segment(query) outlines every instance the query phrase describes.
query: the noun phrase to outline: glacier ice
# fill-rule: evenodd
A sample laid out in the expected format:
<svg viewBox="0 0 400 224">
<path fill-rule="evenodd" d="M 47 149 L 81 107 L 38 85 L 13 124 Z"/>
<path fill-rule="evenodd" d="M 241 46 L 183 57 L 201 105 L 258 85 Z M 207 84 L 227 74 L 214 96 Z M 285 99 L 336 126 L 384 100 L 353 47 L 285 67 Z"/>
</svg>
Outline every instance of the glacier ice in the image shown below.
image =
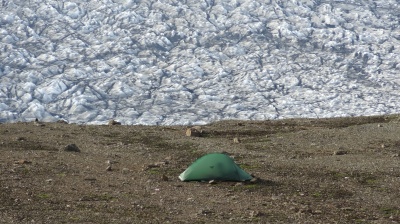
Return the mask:
<svg viewBox="0 0 400 224">
<path fill-rule="evenodd" d="M 3 1 L 0 13 L 0 122 L 28 121 L 36 118 L 50 121 L 64 119 L 71 122 L 95 124 L 103 123 L 112 118 L 119 120 L 124 124 L 157 124 L 161 125 L 186 124 L 200 124 L 223 119 L 276 119 L 292 117 L 330 117 L 398 113 L 399 107 L 400 29 L 398 23 L 399 4 L 394 0 L 377 0 L 372 2 L 295 0 L 291 1 L 272 0 L 268 1 L 236 0 L 194 1 L 155 0 L 74 1 L 37 0 L 33 1 Z"/>
</svg>

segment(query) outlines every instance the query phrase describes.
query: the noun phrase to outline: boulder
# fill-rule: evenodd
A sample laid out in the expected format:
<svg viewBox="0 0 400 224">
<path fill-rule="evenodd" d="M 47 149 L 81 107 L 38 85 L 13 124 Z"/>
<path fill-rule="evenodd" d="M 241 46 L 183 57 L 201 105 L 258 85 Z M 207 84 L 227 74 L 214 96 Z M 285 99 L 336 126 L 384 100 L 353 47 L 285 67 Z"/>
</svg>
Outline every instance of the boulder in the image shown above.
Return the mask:
<svg viewBox="0 0 400 224">
<path fill-rule="evenodd" d="M 199 126 L 193 126 L 195 127 L 187 128 L 186 131 L 186 136 L 191 137 L 201 137 L 203 133 L 203 131 L 201 127 Z"/>
</svg>

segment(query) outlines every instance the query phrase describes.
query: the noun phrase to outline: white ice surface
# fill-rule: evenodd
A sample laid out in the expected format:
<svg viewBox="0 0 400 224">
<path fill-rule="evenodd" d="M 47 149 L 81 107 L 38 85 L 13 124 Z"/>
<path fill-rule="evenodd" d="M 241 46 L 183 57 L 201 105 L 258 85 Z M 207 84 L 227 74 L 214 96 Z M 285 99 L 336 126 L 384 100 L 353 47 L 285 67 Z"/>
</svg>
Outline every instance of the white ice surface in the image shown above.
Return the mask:
<svg viewBox="0 0 400 224">
<path fill-rule="evenodd" d="M 400 46 L 400 5 L 397 0 L 331 1 L 295 0 L 291 1 L 219 0 L 186 1 L 166 0 L 107 0 L 67 1 L 45 0 L 2 0 L 0 4 L 0 122 L 30 121 L 36 118 L 46 121 L 66 120 L 70 122 L 94 124 L 104 124 L 110 119 L 115 119 L 125 124 L 167 125 L 182 124 L 203 124 L 218 120 L 231 119 L 262 120 L 301 117 L 332 117 L 399 113 L 400 109 Z"/>
</svg>

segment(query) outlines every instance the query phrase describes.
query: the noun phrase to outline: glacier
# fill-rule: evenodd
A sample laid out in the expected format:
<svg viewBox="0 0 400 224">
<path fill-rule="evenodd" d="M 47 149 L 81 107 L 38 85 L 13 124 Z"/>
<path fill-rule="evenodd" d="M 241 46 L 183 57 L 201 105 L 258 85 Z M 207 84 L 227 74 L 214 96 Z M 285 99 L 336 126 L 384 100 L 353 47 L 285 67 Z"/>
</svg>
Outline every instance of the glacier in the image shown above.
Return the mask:
<svg viewBox="0 0 400 224">
<path fill-rule="evenodd" d="M 142 124 L 147 125 L 192 125 L 230 119 L 258 120 L 292 118 L 312 118 L 393 114 L 399 112 L 400 27 L 400 4 L 394 0 L 333 1 L 321 0 L 268 0 L 264 1 L 250 0 L 86 0 L 82 1 L 28 0 L 2 0 L 0 4 L 0 122 L 32 121 L 37 118 L 44 121 L 56 121 L 62 119 L 72 123 L 104 124 L 112 118 L 126 125 Z"/>
</svg>

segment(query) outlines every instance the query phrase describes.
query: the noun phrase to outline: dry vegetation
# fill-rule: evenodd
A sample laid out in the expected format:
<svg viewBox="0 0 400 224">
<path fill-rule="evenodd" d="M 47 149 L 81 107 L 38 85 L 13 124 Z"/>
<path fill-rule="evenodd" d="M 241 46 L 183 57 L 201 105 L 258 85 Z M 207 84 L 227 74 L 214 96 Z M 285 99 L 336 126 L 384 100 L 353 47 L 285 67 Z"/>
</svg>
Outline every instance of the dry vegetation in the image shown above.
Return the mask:
<svg viewBox="0 0 400 224">
<path fill-rule="evenodd" d="M 31 123 L 0 124 L 0 223 L 206 223 L 396 223 L 400 222 L 400 124 L 397 116 L 366 117 L 327 119 L 298 119 L 274 121 L 225 121 L 202 126 L 203 132 L 201 137 L 186 137 L 184 126 L 135 126 L 113 125 L 96 126 L 56 123 L 46 123 L 42 126 Z M 259 181 L 242 183 L 230 182 L 220 182 L 213 184 L 198 182 L 182 182 L 176 177 L 197 158 L 209 152 L 225 152 L 231 155 L 242 168 L 257 177 Z M 64 151 L 68 144 L 79 146 L 80 152 Z"/>
</svg>

